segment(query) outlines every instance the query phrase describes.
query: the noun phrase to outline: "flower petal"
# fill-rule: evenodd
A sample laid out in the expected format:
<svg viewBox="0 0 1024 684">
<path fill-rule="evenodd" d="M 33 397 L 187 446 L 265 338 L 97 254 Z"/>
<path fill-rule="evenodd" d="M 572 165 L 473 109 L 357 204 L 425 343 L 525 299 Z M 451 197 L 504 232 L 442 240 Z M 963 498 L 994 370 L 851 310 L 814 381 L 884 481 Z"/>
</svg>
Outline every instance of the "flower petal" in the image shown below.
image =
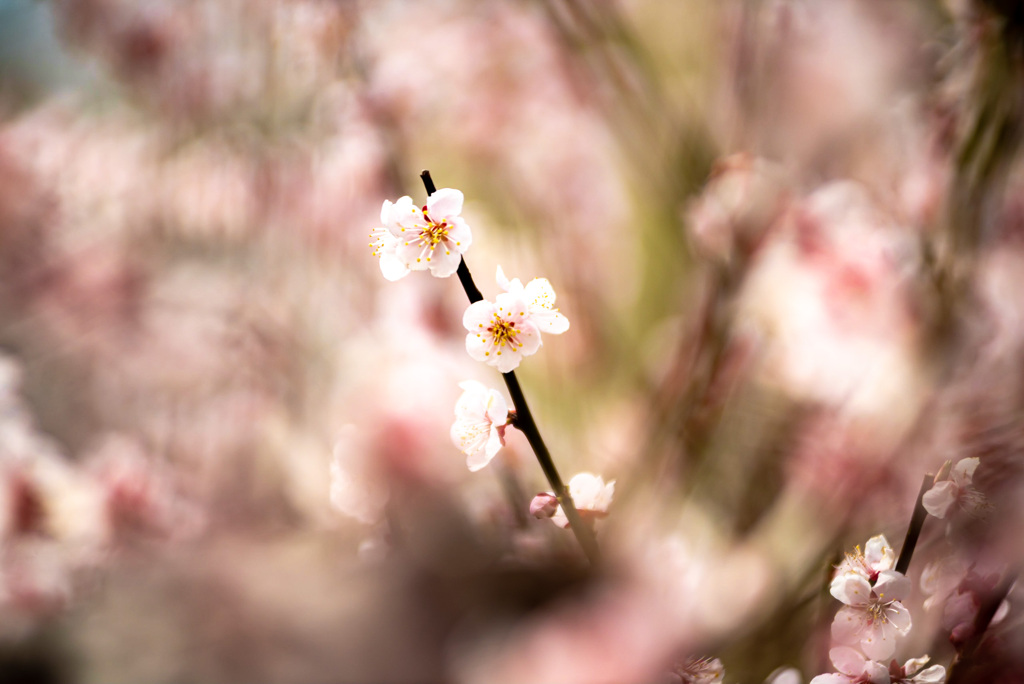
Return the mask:
<svg viewBox="0 0 1024 684">
<path fill-rule="evenodd" d="M 922 496 L 922 505 L 928 513 L 938 518 L 944 518 L 955 499 L 956 485 L 951 481 L 946 480 L 937 483 Z"/>
<path fill-rule="evenodd" d="M 429 268 L 433 277 L 443 278 L 448 277 L 456 272 L 462 259 L 461 253 L 446 249 L 444 245 L 438 245 L 433 251 L 432 255 L 429 261 Z"/>
<path fill-rule="evenodd" d="M 830 585 L 830 592 L 835 598 L 848 606 L 860 606 L 867 605 L 870 600 L 872 588 L 868 580 L 861 575 L 853 572 L 846 572 L 834 578 Z"/>
<path fill-rule="evenodd" d="M 891 569 L 895 563 L 895 555 L 891 546 L 884 535 L 877 535 L 868 540 L 865 547 L 865 559 L 869 566 L 875 571 L 879 571 Z"/>
<path fill-rule="evenodd" d="M 876 621 L 866 625 L 860 636 L 860 647 L 864 654 L 871 660 L 880 661 L 888 659 L 894 654 L 896 646 L 895 639 L 895 631 L 882 621 Z"/>
<path fill-rule="evenodd" d="M 460 214 L 462 210 L 464 200 L 464 196 L 462 192 L 456 189 L 450 188 L 441 188 L 429 196 L 427 200 L 427 212 L 432 220 L 439 222 L 443 219 L 456 216 Z"/>
<path fill-rule="evenodd" d="M 885 602 L 902 600 L 910 593 L 911 585 L 910 581 L 903 574 L 893 570 L 886 570 L 879 573 L 878 577 L 873 587 L 873 592 Z"/>
<path fill-rule="evenodd" d="M 463 324 L 464 328 L 471 332 L 480 332 L 491 324 L 495 310 L 494 304 L 486 300 L 473 303 L 464 311 Z"/>
<path fill-rule="evenodd" d="M 941 684 L 946 681 L 946 673 L 945 668 L 941 665 L 934 665 L 916 674 L 911 681 L 915 684 Z"/>
<path fill-rule="evenodd" d="M 390 253 L 383 252 L 380 256 L 379 263 L 380 269 L 383 276 L 386 280 L 393 282 L 401 279 L 410 273 L 411 271 L 397 256 L 394 252 Z"/>
<path fill-rule="evenodd" d="M 847 646 L 840 646 L 830 649 L 829 654 L 830 660 L 837 671 L 855 678 L 860 676 L 863 673 L 866 659 L 862 654 L 855 649 Z"/>
<path fill-rule="evenodd" d="M 461 217 L 456 217 L 449 221 L 448 235 L 446 243 L 447 247 L 453 252 L 464 254 L 472 244 L 472 233 L 468 225 Z"/>
<path fill-rule="evenodd" d="M 844 606 L 837 613 L 831 626 L 831 631 L 833 639 L 842 644 L 855 644 L 859 642 L 861 633 L 865 628 L 867 621 L 867 616 L 865 611 L 848 606 Z"/>
<path fill-rule="evenodd" d="M 972 483 L 973 475 L 980 462 L 978 457 L 963 458 L 952 468 L 951 475 L 952 480 L 962 487 Z"/>
</svg>

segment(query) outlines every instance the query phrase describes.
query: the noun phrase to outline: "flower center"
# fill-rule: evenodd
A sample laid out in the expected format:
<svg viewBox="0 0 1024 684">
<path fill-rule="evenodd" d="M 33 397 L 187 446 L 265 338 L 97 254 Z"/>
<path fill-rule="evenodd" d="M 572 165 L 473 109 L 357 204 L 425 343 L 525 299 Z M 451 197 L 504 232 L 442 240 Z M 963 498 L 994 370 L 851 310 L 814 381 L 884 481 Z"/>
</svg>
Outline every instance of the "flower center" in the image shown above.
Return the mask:
<svg viewBox="0 0 1024 684">
<path fill-rule="evenodd" d="M 867 608 L 868 617 L 871 623 L 879 623 L 884 624 L 888 623 L 888 619 L 884 612 L 887 604 L 879 603 L 871 603 Z"/>
<path fill-rule="evenodd" d="M 517 340 L 518 331 L 516 330 L 514 322 L 501 319 L 496 312 L 494 315 L 494 323 L 486 330 L 491 334 L 494 341 L 494 346 L 498 346 L 504 348 L 507 344 L 511 351 L 516 351 L 517 347 L 522 347 L 522 343 Z M 500 356 L 501 351 L 497 352 Z"/>
<path fill-rule="evenodd" d="M 421 239 L 423 243 L 431 248 L 448 239 L 448 226 L 446 220 L 439 223 L 434 222 L 429 216 L 426 211 L 426 207 L 423 208 L 423 216 L 427 224 L 421 231 Z"/>
</svg>

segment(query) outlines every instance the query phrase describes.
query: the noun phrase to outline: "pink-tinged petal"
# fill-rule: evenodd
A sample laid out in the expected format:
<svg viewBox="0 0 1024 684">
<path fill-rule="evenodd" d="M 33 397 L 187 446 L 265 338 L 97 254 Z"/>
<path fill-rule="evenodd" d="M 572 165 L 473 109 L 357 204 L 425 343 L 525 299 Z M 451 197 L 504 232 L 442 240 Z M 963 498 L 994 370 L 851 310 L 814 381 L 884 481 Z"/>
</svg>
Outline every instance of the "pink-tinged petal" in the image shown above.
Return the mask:
<svg viewBox="0 0 1024 684">
<path fill-rule="evenodd" d="M 929 656 L 926 655 L 919 658 L 908 659 L 903 666 L 903 671 L 906 676 L 912 676 L 919 672 L 930 660 Z"/>
<path fill-rule="evenodd" d="M 862 575 L 851 572 L 847 572 L 834 578 L 830 585 L 830 592 L 835 598 L 848 606 L 858 606 L 867 605 L 871 597 L 871 585 Z"/>
<path fill-rule="evenodd" d="M 463 219 L 457 217 L 449 222 L 448 235 L 446 242 L 447 247 L 454 253 L 464 254 L 472 244 L 472 233 L 468 225 Z"/>
<path fill-rule="evenodd" d="M 492 364 L 502 373 L 507 373 L 516 369 L 519 365 L 523 357 L 523 353 L 506 349 L 494 353 L 493 355 L 496 360 Z"/>
<path fill-rule="evenodd" d="M 842 644 L 855 644 L 859 642 L 861 633 L 865 628 L 867 621 L 866 611 L 848 606 L 844 606 L 837 613 L 831 626 L 832 639 Z"/>
<path fill-rule="evenodd" d="M 467 466 L 470 472 L 476 472 L 487 466 L 493 458 L 493 454 L 489 454 L 484 450 L 479 450 L 467 456 Z"/>
<path fill-rule="evenodd" d="M 491 324 L 495 310 L 494 304 L 485 300 L 473 303 L 464 311 L 463 324 L 464 328 L 473 333 L 482 332 Z"/>
<path fill-rule="evenodd" d="M 878 535 L 868 540 L 865 547 L 865 559 L 869 566 L 875 571 L 879 571 L 891 569 L 895 563 L 895 553 L 884 535 Z"/>
<path fill-rule="evenodd" d="M 566 529 L 570 526 L 567 518 L 561 506 L 558 506 L 556 512 L 552 515 L 551 519 L 553 523 L 564 529 Z"/>
<path fill-rule="evenodd" d="M 434 277 L 442 278 L 449 277 L 457 271 L 462 258 L 460 253 L 445 249 L 444 245 L 440 245 L 434 249 L 429 264 L 429 269 Z"/>
<path fill-rule="evenodd" d="M 456 189 L 448 188 L 442 188 L 430 195 L 427 200 L 427 212 L 432 220 L 439 222 L 444 219 L 456 216 L 461 213 L 464 201 L 464 196 L 462 192 Z"/>
<path fill-rule="evenodd" d="M 849 677 L 840 674 L 832 673 L 815 676 L 810 682 L 810 684 L 851 684 L 854 680 Z"/>
<path fill-rule="evenodd" d="M 496 281 L 499 287 L 506 292 L 510 292 L 510 286 L 511 284 L 509 280 L 505 275 L 502 268 L 499 264 L 496 269 Z"/>
<path fill-rule="evenodd" d="M 556 334 L 561 334 L 567 331 L 570 326 L 568 319 L 562 314 L 556 311 L 541 310 L 532 312 L 531 319 L 543 333 Z"/>
<path fill-rule="evenodd" d="M 867 660 L 862 654 L 855 649 L 847 646 L 841 646 L 830 649 L 829 654 L 830 660 L 837 671 L 855 678 L 859 676 L 863 673 L 865 664 Z"/>
<path fill-rule="evenodd" d="M 922 496 L 922 505 L 928 513 L 938 518 L 944 518 L 950 507 L 954 502 L 956 497 L 956 485 L 951 481 L 948 480 L 937 483 Z"/>
<path fill-rule="evenodd" d="M 556 299 L 555 291 L 546 278 L 535 278 L 525 286 L 523 295 L 528 305 L 532 308 L 540 308 L 553 309 Z"/>
<path fill-rule="evenodd" d="M 391 233 L 398 237 L 402 236 L 402 226 L 423 225 L 421 210 L 413 204 L 411 197 L 404 196 L 394 203 L 386 201 L 381 214 L 382 221 Z M 384 214 L 387 208 L 387 215 Z"/>
<path fill-rule="evenodd" d="M 489 460 L 493 458 L 502 447 L 503 443 L 497 426 L 492 426 L 489 434 L 489 438 L 486 444 L 485 452 Z"/>
<path fill-rule="evenodd" d="M 882 602 L 893 601 L 898 601 L 904 598 L 910 593 L 911 585 L 910 581 L 903 574 L 893 570 L 886 570 L 880 572 L 873 588 L 874 594 L 885 601 Z"/>
<path fill-rule="evenodd" d="M 379 260 L 379 264 L 381 272 L 384 278 L 389 281 L 394 282 L 403 278 L 411 272 L 409 268 L 393 253 L 382 253 Z"/>
<path fill-rule="evenodd" d="M 489 362 L 491 355 L 492 342 L 491 338 L 483 334 L 470 332 L 466 338 L 466 344 L 467 352 L 473 359 L 478 361 Z"/>
<path fill-rule="evenodd" d="M 535 354 L 542 344 L 540 332 L 530 321 L 524 321 L 516 325 L 520 331 L 516 339 L 523 345 L 519 352 L 525 356 Z"/>
<path fill-rule="evenodd" d="M 913 677 L 911 681 L 915 684 L 943 684 L 946 680 L 946 673 L 945 668 L 941 665 L 934 665 L 922 671 Z"/>
<path fill-rule="evenodd" d="M 507 421 L 508 415 L 508 409 L 506 401 L 502 395 L 495 390 L 488 390 L 486 417 L 495 425 L 502 425 Z"/>
<path fill-rule="evenodd" d="M 889 670 L 884 664 L 868 660 L 865 664 L 863 673 L 860 680 L 865 681 L 869 684 L 890 684 L 890 675 Z"/>
<path fill-rule="evenodd" d="M 885 617 L 895 630 L 905 635 L 911 628 L 912 624 L 910 612 L 902 603 L 896 601 L 885 608 Z"/>
<path fill-rule="evenodd" d="M 896 647 L 895 638 L 895 632 L 884 623 L 879 620 L 865 626 L 860 639 L 860 648 L 869 659 L 876 661 L 888 660 L 894 653 Z"/>
<path fill-rule="evenodd" d="M 417 243 L 399 238 L 399 242 L 396 248 L 396 256 L 409 269 L 415 271 L 425 270 L 429 268 L 430 263 L 426 261 L 426 256 L 424 248 Z"/>
<path fill-rule="evenodd" d="M 952 468 L 951 475 L 951 479 L 956 483 L 962 487 L 971 483 L 973 478 L 974 473 L 980 462 L 979 457 L 963 458 Z"/>
</svg>

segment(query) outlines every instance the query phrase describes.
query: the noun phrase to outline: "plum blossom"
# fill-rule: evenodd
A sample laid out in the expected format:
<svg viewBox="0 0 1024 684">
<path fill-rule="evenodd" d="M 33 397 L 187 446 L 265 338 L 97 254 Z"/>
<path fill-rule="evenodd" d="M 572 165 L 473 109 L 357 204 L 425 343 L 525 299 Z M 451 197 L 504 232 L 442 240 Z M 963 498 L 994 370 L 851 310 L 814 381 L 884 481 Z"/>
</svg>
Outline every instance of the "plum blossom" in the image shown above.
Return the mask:
<svg viewBox="0 0 1024 684">
<path fill-rule="evenodd" d="M 494 302 L 484 300 L 471 304 L 464 313 L 463 324 L 468 332 L 466 339 L 467 351 L 472 358 L 496 367 L 503 374 L 517 368 L 523 357 L 534 354 L 542 344 L 540 330 L 533 321 L 526 304 L 521 297 L 511 293 L 499 294 Z"/>
<path fill-rule="evenodd" d="M 394 241 L 383 236 L 379 231 L 371 235 L 380 237 L 373 243 L 374 253 L 381 258 L 381 270 L 389 280 L 397 280 L 412 270 L 429 270 L 436 277 L 447 277 L 455 273 L 465 252 L 472 242 L 471 230 L 460 215 L 464 198 L 460 190 L 443 188 L 430 195 L 422 208 L 415 206 L 408 195 L 393 203 L 386 199 L 382 207 L 381 219 Z"/>
<path fill-rule="evenodd" d="M 810 684 L 890 684 L 890 674 L 888 669 L 885 665 L 868 659 L 858 651 L 847 646 L 840 646 L 830 650 L 829 655 L 833 665 L 838 672 L 834 673 L 818 675 L 811 680 Z"/>
<path fill-rule="evenodd" d="M 539 519 L 548 518 L 552 517 L 559 507 L 557 498 L 553 493 L 547 492 L 542 492 L 535 496 L 530 505 L 530 514 Z"/>
<path fill-rule="evenodd" d="M 508 279 L 499 264 L 496 273 L 497 284 L 508 293 L 518 296 L 525 302 L 532 321 L 543 333 L 560 334 L 569 329 L 569 320 L 555 308 L 556 295 L 547 278 L 534 278 L 524 287 L 518 278 Z"/>
<path fill-rule="evenodd" d="M 890 679 L 892 684 L 942 684 L 946 678 L 946 672 L 944 667 L 940 665 L 935 665 L 925 668 L 930 658 L 926 655 L 918 658 L 907 660 L 901 668 L 895 660 L 890 663 Z"/>
<path fill-rule="evenodd" d="M 897 635 L 904 635 L 911 629 L 910 613 L 900 601 L 909 592 L 910 584 L 905 576 L 893 570 L 882 570 L 873 584 L 859 572 L 846 572 L 836 575 L 830 586 L 830 593 L 845 605 L 836 615 L 832 624 L 832 637 L 840 643 L 847 645 L 859 645 L 864 654 L 875 660 L 885 660 L 894 654 Z"/>
<path fill-rule="evenodd" d="M 863 553 L 859 544 L 855 549 L 854 553 L 847 553 L 844 558 L 837 567 L 836 576 L 851 572 L 858 574 L 872 582 L 876 580 L 880 572 L 893 569 L 895 562 L 895 553 L 884 535 L 877 535 L 868 540 Z"/>
<path fill-rule="evenodd" d="M 601 476 L 584 472 L 574 476 L 568 483 L 568 491 L 577 510 L 584 519 L 594 519 L 606 516 L 614 494 L 615 480 L 611 481 L 606 484 Z M 569 522 L 561 506 L 557 507 L 551 518 L 553 522 L 563 528 L 569 528 Z"/>
<path fill-rule="evenodd" d="M 384 277 L 390 281 L 396 281 L 409 274 L 410 270 L 398 257 L 396 251 L 400 240 L 392 234 L 386 226 L 390 216 L 392 204 L 385 200 L 381 213 L 381 221 L 384 225 L 373 229 L 370 234 L 371 239 L 372 255 L 378 257 L 381 271 Z"/>
<path fill-rule="evenodd" d="M 973 475 L 979 464 L 980 460 L 976 457 L 962 459 L 951 469 L 949 478 L 938 482 L 922 497 L 922 505 L 928 513 L 938 518 L 945 518 L 952 506 L 956 504 L 961 508 L 969 512 L 976 512 L 984 506 L 984 499 L 982 494 L 972 487 L 972 481 Z"/>
<path fill-rule="evenodd" d="M 451 428 L 451 437 L 456 446 L 467 455 L 467 465 L 473 473 L 483 468 L 491 461 L 504 443 L 503 433 L 509 413 L 506 401 L 498 391 L 488 388 L 476 381 L 464 381 L 458 385 L 464 390 L 455 407 L 455 421 Z"/>
</svg>

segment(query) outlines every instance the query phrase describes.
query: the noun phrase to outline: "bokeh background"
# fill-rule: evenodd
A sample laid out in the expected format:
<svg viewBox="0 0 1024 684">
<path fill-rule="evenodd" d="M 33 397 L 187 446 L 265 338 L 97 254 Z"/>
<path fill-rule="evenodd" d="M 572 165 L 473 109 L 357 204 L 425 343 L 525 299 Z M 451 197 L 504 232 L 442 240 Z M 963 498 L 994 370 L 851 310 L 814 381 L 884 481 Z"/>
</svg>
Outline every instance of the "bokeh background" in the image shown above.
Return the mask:
<svg viewBox="0 0 1024 684">
<path fill-rule="evenodd" d="M 983 507 L 949 521 L 928 520 L 909 574 L 917 587 L 926 563 L 952 559 L 985 577 L 1010 578 L 1021 561 L 1024 367 L 1024 211 L 1020 143 L 1024 96 L 1024 19 L 1017 3 L 994 0 L 406 0 L 0 0 L 0 682 L 702 682 L 679 665 L 691 657 L 721 657 L 728 682 L 764 682 L 781 666 L 792 683 L 828 671 L 829 573 L 843 552 L 881 532 L 899 549 L 923 477 L 949 460 L 978 456 Z M 570 533 L 526 515 L 530 496 L 549 488 L 524 439 L 512 430 L 496 462 L 474 474 L 448 437 L 460 380 L 501 387 L 497 372 L 468 359 L 460 320 L 467 300 L 456 281 L 415 273 L 398 283 L 385 282 L 367 244 L 385 199 L 424 198 L 419 171 L 463 192 L 474 241 L 466 260 L 485 296 L 496 295 L 495 267 L 524 280 L 547 276 L 572 327 L 520 366 L 522 384 L 564 480 L 582 470 L 616 480 L 616 501 L 596 530 L 606 561 L 589 569 Z M 901 660 L 925 652 L 947 666 L 961 648 L 924 590 L 914 591 L 914 629 L 900 650 Z M 1024 682 L 1022 634 L 1011 608 L 988 643 L 986 672 L 966 681 Z"/>
</svg>

